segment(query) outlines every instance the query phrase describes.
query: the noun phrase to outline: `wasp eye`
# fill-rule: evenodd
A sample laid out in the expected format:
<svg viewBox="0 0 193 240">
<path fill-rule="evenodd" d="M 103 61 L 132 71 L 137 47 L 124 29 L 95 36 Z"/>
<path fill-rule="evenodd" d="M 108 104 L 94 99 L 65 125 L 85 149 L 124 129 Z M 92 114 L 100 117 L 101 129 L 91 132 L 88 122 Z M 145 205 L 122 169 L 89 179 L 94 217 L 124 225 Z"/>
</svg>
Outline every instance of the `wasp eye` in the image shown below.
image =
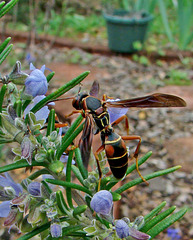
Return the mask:
<svg viewBox="0 0 193 240">
<path fill-rule="evenodd" d="M 78 110 L 80 110 L 80 106 L 79 101 L 76 97 L 72 102 L 73 107 Z"/>
</svg>

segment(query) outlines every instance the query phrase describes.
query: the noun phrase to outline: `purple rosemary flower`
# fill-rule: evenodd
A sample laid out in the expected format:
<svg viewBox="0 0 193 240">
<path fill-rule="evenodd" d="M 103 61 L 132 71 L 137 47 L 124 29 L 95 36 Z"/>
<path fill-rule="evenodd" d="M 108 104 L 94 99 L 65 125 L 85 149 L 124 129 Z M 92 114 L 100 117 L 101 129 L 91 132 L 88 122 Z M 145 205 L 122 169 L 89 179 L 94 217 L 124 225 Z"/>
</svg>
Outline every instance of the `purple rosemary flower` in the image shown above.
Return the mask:
<svg viewBox="0 0 193 240">
<path fill-rule="evenodd" d="M 110 108 L 107 109 L 110 117 L 110 123 L 114 122 L 115 121 L 119 118 L 126 114 L 128 110 L 128 108 L 112 108 L 114 107 Z M 120 100 L 121 99 L 114 99 L 116 100 L 109 99 L 106 101 L 112 102 Z"/>
<path fill-rule="evenodd" d="M 20 184 L 15 183 L 8 173 L 4 173 L 4 176 L 0 175 L 0 200 L 3 201 L 0 205 L 0 217 L 6 217 L 8 216 L 11 209 L 11 200 L 19 196 L 19 194 L 23 192 L 23 190 Z"/>
<path fill-rule="evenodd" d="M 148 234 L 138 231 L 137 229 L 133 227 L 129 227 L 129 225 L 122 219 L 118 220 L 117 219 L 115 226 L 116 234 L 117 232 L 118 237 L 122 239 L 122 238 L 126 238 L 126 237 L 130 236 L 135 239 L 138 240 L 147 240 L 151 238 Z"/>
<path fill-rule="evenodd" d="M 45 65 L 42 66 L 40 70 L 35 68 L 33 64 L 31 62 L 30 66 L 30 70 L 32 70 L 30 74 L 26 79 L 25 84 L 25 94 L 27 95 L 31 95 L 34 97 L 39 96 L 37 95 L 42 95 L 46 94 L 48 87 L 48 85 L 46 77 L 44 74 L 45 69 Z"/>
<path fill-rule="evenodd" d="M 179 235 L 180 231 L 179 229 L 168 228 L 167 231 L 168 238 L 169 236 L 171 240 L 176 240 L 181 239 L 181 236 Z"/>
<path fill-rule="evenodd" d="M 123 220 L 117 220 L 115 227 L 117 235 L 118 235 L 118 237 L 122 239 L 123 238 L 125 238 L 129 236 L 129 227 L 125 221 Z"/>
<path fill-rule="evenodd" d="M 44 106 L 44 107 L 40 109 L 40 110 L 35 113 L 36 118 L 37 122 L 39 120 L 44 120 L 45 123 L 46 121 L 46 120 L 48 117 L 50 110 L 49 112 L 48 106 Z M 36 96 L 32 101 L 32 103 L 28 105 L 24 111 L 24 117 L 26 117 L 26 116 L 34 106 L 38 103 L 43 99 L 45 98 L 45 95 L 39 95 L 41 96 Z M 55 103 L 49 103 L 49 105 L 53 105 Z"/>
<path fill-rule="evenodd" d="M 41 184 L 38 182 L 32 182 L 28 185 L 27 189 L 30 194 L 35 197 L 40 197 L 41 195 Z"/>
<path fill-rule="evenodd" d="M 109 191 L 105 190 L 100 190 L 102 191 L 97 192 L 93 197 L 90 204 L 91 208 L 97 213 L 104 215 L 109 215 L 111 212 L 113 205 L 113 199 L 112 195 Z"/>
<path fill-rule="evenodd" d="M 51 224 L 50 229 L 51 236 L 54 238 L 58 238 L 62 236 L 62 228 L 60 224 L 61 223 L 57 223 L 55 222 Z"/>
</svg>

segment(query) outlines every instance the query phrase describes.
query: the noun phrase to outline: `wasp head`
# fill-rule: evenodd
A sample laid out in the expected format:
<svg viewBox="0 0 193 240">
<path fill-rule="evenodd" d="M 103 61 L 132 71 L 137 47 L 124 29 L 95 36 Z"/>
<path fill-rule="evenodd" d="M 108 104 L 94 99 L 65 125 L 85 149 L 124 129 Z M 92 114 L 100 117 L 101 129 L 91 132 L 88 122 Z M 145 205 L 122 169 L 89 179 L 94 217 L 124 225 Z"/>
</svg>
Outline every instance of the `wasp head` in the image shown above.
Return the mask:
<svg viewBox="0 0 193 240">
<path fill-rule="evenodd" d="M 73 107 L 78 110 L 81 110 L 83 107 L 83 102 L 84 98 L 85 98 L 90 95 L 86 94 L 88 93 L 82 92 L 80 93 L 78 93 L 75 97 L 72 102 Z"/>
</svg>

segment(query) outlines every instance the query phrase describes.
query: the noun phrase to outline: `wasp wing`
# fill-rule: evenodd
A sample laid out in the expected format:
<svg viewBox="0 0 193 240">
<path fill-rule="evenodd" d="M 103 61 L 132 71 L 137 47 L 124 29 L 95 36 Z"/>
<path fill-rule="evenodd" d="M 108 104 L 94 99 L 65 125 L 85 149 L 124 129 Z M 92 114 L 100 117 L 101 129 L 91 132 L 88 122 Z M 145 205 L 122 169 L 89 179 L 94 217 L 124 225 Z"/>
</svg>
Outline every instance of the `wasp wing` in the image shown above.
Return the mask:
<svg viewBox="0 0 193 240">
<path fill-rule="evenodd" d="M 90 93 L 89 94 L 94 97 L 98 97 L 99 89 L 99 85 L 98 81 L 95 80 L 92 85 L 91 90 L 90 88 Z"/>
<path fill-rule="evenodd" d="M 186 106 L 186 102 L 181 98 L 177 96 L 168 94 L 156 93 L 155 94 L 149 95 L 142 97 L 135 98 L 131 99 L 119 100 L 108 102 L 106 102 L 106 106 L 108 107 L 121 108 L 129 108 L 133 107 L 142 108 L 151 108 L 156 107 L 154 108 L 163 107 L 184 107 Z"/>
<path fill-rule="evenodd" d="M 93 137 L 93 121 L 92 117 L 88 114 L 87 114 L 84 125 L 83 132 L 81 138 L 79 142 L 79 147 L 81 152 L 81 156 L 85 167 L 86 169 L 88 166 L 90 155 L 92 143 Z"/>
</svg>

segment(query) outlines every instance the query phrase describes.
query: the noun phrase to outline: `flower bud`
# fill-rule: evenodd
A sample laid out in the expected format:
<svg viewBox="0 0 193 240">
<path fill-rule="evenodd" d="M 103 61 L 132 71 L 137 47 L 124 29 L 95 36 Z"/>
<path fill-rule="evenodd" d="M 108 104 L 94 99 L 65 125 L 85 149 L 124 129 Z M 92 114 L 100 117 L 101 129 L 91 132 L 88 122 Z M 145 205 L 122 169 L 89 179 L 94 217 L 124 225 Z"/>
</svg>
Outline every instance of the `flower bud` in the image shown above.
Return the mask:
<svg viewBox="0 0 193 240">
<path fill-rule="evenodd" d="M 27 186 L 28 191 L 32 196 L 37 197 L 41 196 L 41 191 L 40 190 L 41 184 L 38 182 L 31 182 L 28 186 L 28 188 Z"/>
<path fill-rule="evenodd" d="M 129 236 L 129 227 L 125 221 L 123 220 L 117 220 L 115 227 L 117 235 L 118 235 L 118 237 L 122 239 L 123 238 L 125 238 Z"/>
<path fill-rule="evenodd" d="M 105 190 L 100 190 L 102 191 L 97 192 L 93 197 L 90 204 L 91 208 L 97 213 L 104 215 L 109 215 L 111 211 L 113 204 L 113 199 L 112 195 L 109 191 Z"/>
<path fill-rule="evenodd" d="M 51 236 L 54 238 L 58 238 L 62 236 L 62 228 L 60 224 L 61 223 L 57 223 L 55 222 L 51 224 L 50 229 Z"/>
</svg>

